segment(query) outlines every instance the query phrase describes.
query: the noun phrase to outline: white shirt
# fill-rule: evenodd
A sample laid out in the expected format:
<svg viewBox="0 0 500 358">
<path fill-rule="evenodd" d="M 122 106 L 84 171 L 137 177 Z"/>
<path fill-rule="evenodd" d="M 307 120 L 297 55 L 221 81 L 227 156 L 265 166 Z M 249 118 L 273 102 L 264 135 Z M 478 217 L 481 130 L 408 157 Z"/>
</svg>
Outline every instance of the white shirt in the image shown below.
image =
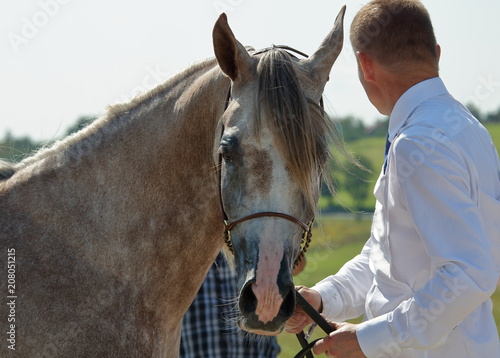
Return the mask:
<svg viewBox="0 0 500 358">
<path fill-rule="evenodd" d="M 334 320 L 345 320 L 364 314 L 365 321 L 357 326 L 357 336 L 364 354 L 369 358 L 384 357 L 467 358 L 476 357 L 487 358 L 500 357 L 500 347 L 497 329 L 494 322 L 490 297 L 496 288 L 500 270 L 500 166 L 497 152 L 487 131 L 468 111 L 449 94 L 440 78 L 434 78 L 412 86 L 396 103 L 389 122 L 389 138 L 392 144 L 389 150 L 386 173 L 381 173 L 374 191 L 377 200 L 370 237 L 360 254 L 346 264 L 336 275 L 328 277 L 312 288 L 321 293 L 324 307 L 323 314 Z"/>
</svg>

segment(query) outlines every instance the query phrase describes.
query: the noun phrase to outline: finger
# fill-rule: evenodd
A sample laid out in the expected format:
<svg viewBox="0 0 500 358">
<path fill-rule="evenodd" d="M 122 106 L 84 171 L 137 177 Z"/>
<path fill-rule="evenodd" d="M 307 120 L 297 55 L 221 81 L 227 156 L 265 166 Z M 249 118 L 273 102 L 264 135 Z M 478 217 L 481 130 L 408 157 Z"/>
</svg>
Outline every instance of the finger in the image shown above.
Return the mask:
<svg viewBox="0 0 500 358">
<path fill-rule="evenodd" d="M 295 325 L 287 324 L 285 326 L 285 332 L 290 333 L 296 334 L 299 333 L 305 329 L 309 323 L 306 320 L 301 323 L 293 324 Z"/>
<path fill-rule="evenodd" d="M 285 331 L 289 333 L 293 333 L 296 334 L 303 330 L 308 323 L 307 322 L 307 316 L 301 313 L 296 313 L 286 322 L 285 327 Z"/>
<path fill-rule="evenodd" d="M 302 286 L 298 291 L 307 302 L 318 311 L 321 312 L 322 308 L 322 302 L 321 295 L 316 291 L 312 289 Z"/>
<path fill-rule="evenodd" d="M 342 322 L 336 322 L 329 319 L 322 314 L 320 315 L 332 326 L 334 330 L 338 330 L 343 324 Z"/>
<path fill-rule="evenodd" d="M 328 336 L 326 336 L 315 344 L 313 348 L 313 353 L 316 355 L 320 355 L 327 352 L 332 344 L 332 337 Z"/>
</svg>

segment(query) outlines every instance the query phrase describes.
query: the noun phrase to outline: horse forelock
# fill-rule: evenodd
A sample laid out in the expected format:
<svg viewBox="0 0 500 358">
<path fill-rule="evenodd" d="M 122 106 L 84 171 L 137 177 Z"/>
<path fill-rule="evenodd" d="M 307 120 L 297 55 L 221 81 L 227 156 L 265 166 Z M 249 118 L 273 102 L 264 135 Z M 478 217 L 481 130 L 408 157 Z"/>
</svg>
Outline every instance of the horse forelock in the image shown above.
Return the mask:
<svg viewBox="0 0 500 358">
<path fill-rule="evenodd" d="M 338 136 L 334 126 L 320 105 L 307 98 L 304 86 L 311 85 L 305 77 L 295 67 L 296 65 L 289 54 L 285 51 L 280 49 L 272 49 L 262 54 L 257 68 L 259 79 L 259 91 L 258 102 L 260 106 L 260 112 L 256 121 L 256 128 L 257 134 L 264 123 L 268 126 L 273 134 L 276 147 L 286 161 L 286 165 L 292 176 L 299 184 L 309 207 L 314 211 L 319 188 L 318 182 L 321 174 L 326 181 L 331 174 L 326 169 L 329 155 L 328 142 L 329 137 L 336 141 Z"/>
</svg>

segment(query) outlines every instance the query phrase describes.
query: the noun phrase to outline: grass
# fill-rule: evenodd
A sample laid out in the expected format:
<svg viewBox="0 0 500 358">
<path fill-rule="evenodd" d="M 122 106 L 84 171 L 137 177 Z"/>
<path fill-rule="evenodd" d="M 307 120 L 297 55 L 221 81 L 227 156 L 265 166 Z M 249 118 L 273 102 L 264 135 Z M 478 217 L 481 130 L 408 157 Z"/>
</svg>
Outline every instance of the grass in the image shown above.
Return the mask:
<svg viewBox="0 0 500 358">
<path fill-rule="evenodd" d="M 492 138 L 493 142 L 495 145 L 498 151 L 500 152 L 500 123 L 490 123 L 492 124 L 488 124 L 485 126 L 488 131 L 489 131 L 490 135 Z"/>
<path fill-rule="evenodd" d="M 370 234 L 371 218 L 369 215 L 362 216 L 361 220 L 356 220 L 351 216 L 339 216 L 325 215 L 318 219 L 319 224 L 313 231 L 313 240 L 309 251 L 307 255 L 307 265 L 303 272 L 295 277 L 294 280 L 296 285 L 304 285 L 309 287 L 326 277 L 337 272 L 344 263 L 351 259 L 359 253 Z M 284 332 L 278 336 L 278 341 L 281 347 L 281 352 L 278 358 L 286 358 L 293 357 L 301 348 L 295 336 Z M 493 303 L 493 310 L 497 326 L 500 327 L 500 290 L 497 290 L 492 297 Z M 325 334 L 318 327 L 311 339 L 318 338 Z M 359 322 L 359 319 L 354 321 Z"/>
<path fill-rule="evenodd" d="M 374 137 L 355 141 L 349 144 L 350 149 L 355 153 L 360 153 L 370 161 L 373 169 L 369 181 L 368 193 L 373 193 L 377 179 L 384 162 L 384 154 L 383 152 L 385 147 L 386 139 L 382 137 Z M 365 207 L 375 207 L 375 197 L 372 195 L 368 195 L 368 197 L 363 203 Z"/>
</svg>

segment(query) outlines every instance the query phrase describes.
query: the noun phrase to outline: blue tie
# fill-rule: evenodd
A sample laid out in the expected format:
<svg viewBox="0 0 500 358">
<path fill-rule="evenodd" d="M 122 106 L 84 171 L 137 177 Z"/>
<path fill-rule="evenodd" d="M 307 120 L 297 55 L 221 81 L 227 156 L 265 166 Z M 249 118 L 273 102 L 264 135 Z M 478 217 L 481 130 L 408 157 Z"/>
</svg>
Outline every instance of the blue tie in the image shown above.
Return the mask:
<svg viewBox="0 0 500 358">
<path fill-rule="evenodd" d="M 388 161 L 388 152 L 391 145 L 391 142 L 389 140 L 389 133 L 386 138 L 385 153 L 385 159 L 383 169 L 383 173 L 385 174 Z"/>
</svg>

